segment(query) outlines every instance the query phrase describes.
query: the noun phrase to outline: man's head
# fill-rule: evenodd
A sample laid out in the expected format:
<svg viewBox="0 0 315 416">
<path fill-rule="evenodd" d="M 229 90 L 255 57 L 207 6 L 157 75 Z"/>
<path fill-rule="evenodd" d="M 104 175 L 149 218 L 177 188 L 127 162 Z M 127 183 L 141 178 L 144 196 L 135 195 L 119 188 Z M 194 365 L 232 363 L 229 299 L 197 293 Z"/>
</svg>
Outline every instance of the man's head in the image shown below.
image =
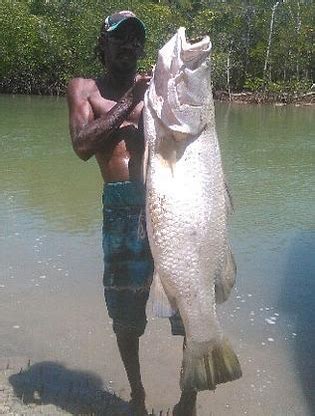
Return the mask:
<svg viewBox="0 0 315 416">
<path fill-rule="evenodd" d="M 108 16 L 104 21 L 102 25 L 97 47 L 96 51 L 103 65 L 107 67 L 110 70 L 115 70 L 121 72 L 128 72 L 136 69 L 137 60 L 142 57 L 144 53 L 145 33 L 145 27 L 142 21 L 135 16 L 135 14 L 129 11 L 121 11 Z"/>
</svg>

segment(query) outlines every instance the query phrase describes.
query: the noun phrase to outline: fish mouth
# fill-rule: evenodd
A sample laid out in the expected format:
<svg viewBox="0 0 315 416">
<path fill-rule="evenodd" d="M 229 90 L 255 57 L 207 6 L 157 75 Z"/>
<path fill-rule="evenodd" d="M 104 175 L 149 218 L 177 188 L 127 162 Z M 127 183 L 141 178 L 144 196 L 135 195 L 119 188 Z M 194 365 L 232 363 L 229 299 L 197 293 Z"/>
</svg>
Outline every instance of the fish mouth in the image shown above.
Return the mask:
<svg viewBox="0 0 315 416">
<path fill-rule="evenodd" d="M 189 44 L 194 44 L 202 41 L 204 37 L 202 36 L 198 36 L 196 37 L 188 38 L 187 41 Z"/>
<path fill-rule="evenodd" d="M 196 37 L 192 39 L 186 39 L 186 28 L 182 27 L 178 29 L 178 34 L 181 41 L 181 58 L 185 63 L 189 63 L 190 65 L 194 64 L 198 64 L 202 59 L 206 59 L 210 52 L 212 45 L 209 36 L 200 37 Z"/>
</svg>

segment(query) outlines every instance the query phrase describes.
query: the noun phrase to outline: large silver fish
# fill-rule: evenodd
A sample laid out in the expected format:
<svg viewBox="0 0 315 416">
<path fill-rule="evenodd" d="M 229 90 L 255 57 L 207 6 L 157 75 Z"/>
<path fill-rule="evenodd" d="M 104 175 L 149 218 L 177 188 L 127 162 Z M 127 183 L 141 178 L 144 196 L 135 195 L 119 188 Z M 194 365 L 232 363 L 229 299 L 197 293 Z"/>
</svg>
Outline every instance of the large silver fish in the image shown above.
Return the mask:
<svg viewBox="0 0 315 416">
<path fill-rule="evenodd" d="M 155 268 L 152 288 L 156 315 L 167 317 L 179 311 L 184 324 L 186 336 L 186 346 L 183 357 L 181 380 L 181 389 L 214 390 L 217 384 L 237 379 L 241 376 L 241 368 L 235 353 L 222 333 L 216 312 L 216 304 L 226 300 L 234 283 L 235 267 L 227 236 L 227 217 L 230 204 L 223 173 L 219 146 L 215 129 L 214 108 L 211 88 L 209 59 L 211 44 L 209 36 L 194 44 L 187 42 L 184 28 L 180 28 L 170 41 L 160 50 L 153 77 L 145 97 L 144 115 L 145 137 L 147 149 L 146 164 L 146 185 L 147 191 L 146 214 L 148 235 Z"/>
</svg>

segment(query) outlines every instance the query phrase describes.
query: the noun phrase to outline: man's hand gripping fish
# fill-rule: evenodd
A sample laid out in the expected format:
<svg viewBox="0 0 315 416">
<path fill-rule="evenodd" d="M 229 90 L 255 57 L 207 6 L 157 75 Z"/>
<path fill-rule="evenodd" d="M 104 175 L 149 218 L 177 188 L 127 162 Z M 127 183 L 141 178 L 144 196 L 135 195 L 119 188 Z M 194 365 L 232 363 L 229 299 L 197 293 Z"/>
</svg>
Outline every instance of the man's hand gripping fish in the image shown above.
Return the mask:
<svg viewBox="0 0 315 416">
<path fill-rule="evenodd" d="M 173 38 L 160 50 L 152 81 L 145 96 L 144 121 L 147 152 L 147 162 L 145 166 L 147 195 L 146 212 L 148 236 L 153 257 L 155 269 L 152 287 L 155 313 L 159 316 L 168 317 L 179 311 L 185 327 L 187 345 L 184 351 L 180 384 L 182 390 L 214 390 L 217 384 L 241 378 L 241 368 L 236 355 L 223 335 L 216 313 L 216 302 L 220 303 L 227 299 L 235 279 L 235 266 L 227 237 L 227 220 L 229 200 L 222 170 L 220 151 L 215 129 L 214 106 L 211 88 L 209 59 L 211 44 L 209 36 L 192 45 L 186 40 L 184 28 L 180 28 Z"/>
</svg>

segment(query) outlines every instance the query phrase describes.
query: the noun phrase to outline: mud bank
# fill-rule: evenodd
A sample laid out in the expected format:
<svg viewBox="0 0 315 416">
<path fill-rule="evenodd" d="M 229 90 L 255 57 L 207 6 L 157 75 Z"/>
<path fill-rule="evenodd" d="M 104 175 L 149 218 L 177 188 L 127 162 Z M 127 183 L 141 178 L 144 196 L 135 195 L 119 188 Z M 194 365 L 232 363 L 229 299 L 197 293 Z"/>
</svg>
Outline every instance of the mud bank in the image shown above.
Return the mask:
<svg viewBox="0 0 315 416">
<path fill-rule="evenodd" d="M 245 91 L 236 93 L 229 93 L 225 91 L 214 91 L 213 93 L 215 99 L 220 101 L 227 102 L 231 102 L 245 104 L 265 104 L 286 105 L 290 104 L 299 105 L 315 105 L 315 92 L 310 92 L 302 94 L 276 93 L 249 92 Z"/>
</svg>

